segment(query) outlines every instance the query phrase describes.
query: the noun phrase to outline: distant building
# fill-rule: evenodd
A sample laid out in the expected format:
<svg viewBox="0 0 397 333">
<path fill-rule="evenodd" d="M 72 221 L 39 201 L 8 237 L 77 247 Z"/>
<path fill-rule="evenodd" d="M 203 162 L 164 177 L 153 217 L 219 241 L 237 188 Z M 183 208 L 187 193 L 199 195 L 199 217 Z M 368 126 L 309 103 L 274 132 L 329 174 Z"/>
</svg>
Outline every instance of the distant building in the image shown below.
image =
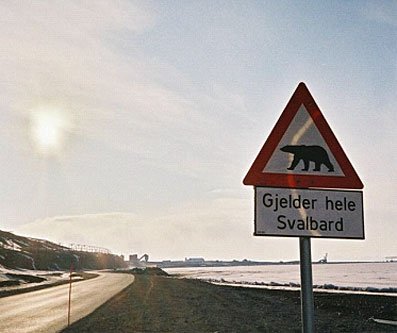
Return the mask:
<svg viewBox="0 0 397 333">
<path fill-rule="evenodd" d="M 397 256 L 389 256 L 385 257 L 386 261 L 387 262 L 397 262 Z"/>
<path fill-rule="evenodd" d="M 130 264 L 138 262 L 138 258 L 137 254 L 132 254 L 134 255 L 129 255 L 129 262 Z"/>
<path fill-rule="evenodd" d="M 185 263 L 190 266 L 197 266 L 204 265 L 205 263 L 205 259 L 203 258 L 185 258 Z"/>
</svg>

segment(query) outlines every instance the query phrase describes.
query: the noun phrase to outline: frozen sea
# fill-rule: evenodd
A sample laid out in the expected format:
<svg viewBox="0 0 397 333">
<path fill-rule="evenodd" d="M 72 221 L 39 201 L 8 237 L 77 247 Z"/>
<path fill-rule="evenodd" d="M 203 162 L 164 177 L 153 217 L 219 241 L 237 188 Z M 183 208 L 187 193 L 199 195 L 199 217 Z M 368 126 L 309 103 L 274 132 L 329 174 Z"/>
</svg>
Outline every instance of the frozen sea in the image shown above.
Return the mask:
<svg viewBox="0 0 397 333">
<path fill-rule="evenodd" d="M 390 263 L 340 263 L 316 264 L 312 265 L 313 277 L 313 285 L 321 286 L 336 287 L 328 289 L 348 289 L 353 290 L 359 288 L 364 289 L 377 289 L 377 291 L 383 291 L 391 289 L 393 295 L 397 295 L 397 262 Z M 216 282 L 246 285 L 275 285 L 279 284 L 292 285 L 300 283 L 300 265 L 284 265 L 243 266 L 223 267 L 203 267 L 173 268 L 165 269 L 168 273 L 181 275 L 182 277 L 199 279 Z"/>
</svg>

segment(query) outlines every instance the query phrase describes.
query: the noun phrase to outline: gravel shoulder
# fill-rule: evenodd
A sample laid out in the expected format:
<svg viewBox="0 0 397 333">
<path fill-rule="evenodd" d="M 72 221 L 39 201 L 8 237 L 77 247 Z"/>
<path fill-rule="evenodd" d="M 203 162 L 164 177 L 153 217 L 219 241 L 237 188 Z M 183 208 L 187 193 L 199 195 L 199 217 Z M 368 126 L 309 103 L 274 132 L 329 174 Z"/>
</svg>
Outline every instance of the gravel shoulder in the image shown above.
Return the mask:
<svg viewBox="0 0 397 333">
<path fill-rule="evenodd" d="M 261 289 L 214 285 L 202 281 L 150 275 L 136 275 L 135 282 L 88 316 L 61 332 L 173 332 L 182 333 L 219 332 L 300 332 L 301 328 L 299 292 Z M 316 321 L 317 332 L 397 332 L 397 327 L 373 322 L 370 317 L 392 320 L 397 320 L 397 301 L 396 297 L 342 294 L 315 293 Z"/>
</svg>

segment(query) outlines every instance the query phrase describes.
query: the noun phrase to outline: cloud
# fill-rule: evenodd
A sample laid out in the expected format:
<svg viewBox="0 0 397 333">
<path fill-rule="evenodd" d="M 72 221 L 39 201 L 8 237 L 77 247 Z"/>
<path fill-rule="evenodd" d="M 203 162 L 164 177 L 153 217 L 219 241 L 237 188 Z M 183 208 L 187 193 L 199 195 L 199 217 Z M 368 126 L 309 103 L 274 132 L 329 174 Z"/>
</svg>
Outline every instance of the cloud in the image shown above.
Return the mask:
<svg viewBox="0 0 397 333">
<path fill-rule="evenodd" d="M 151 11 L 128 1 L 97 1 L 93 2 L 75 1 L 55 1 L 51 2 L 7 3 L 1 4 L 4 17 L 0 24 L 3 33 L 0 41 L 2 45 L 1 67 L 3 103 L 0 104 L 1 111 L 10 113 L 10 117 L 22 123 L 19 132 L 26 132 L 25 124 L 31 113 L 43 105 L 61 109 L 71 115 L 75 123 L 73 129 L 75 135 L 109 143 L 102 129 L 116 122 L 123 124 L 126 129 L 139 126 L 142 132 L 160 128 L 160 124 L 177 122 L 188 107 L 186 100 L 173 90 L 166 88 L 154 78 L 156 71 L 141 55 L 123 51 L 122 44 L 128 42 L 130 48 L 134 48 L 133 36 L 141 33 L 150 28 L 155 22 L 154 15 Z"/>
<path fill-rule="evenodd" d="M 228 125 L 242 119 L 247 123 L 245 102 L 240 95 L 227 90 L 220 85 L 214 85 L 209 91 L 198 93 L 195 84 L 185 77 L 172 65 L 161 62 L 142 52 L 135 38 L 151 29 L 156 23 L 156 15 L 141 3 L 126 1 L 67 1 L 54 1 L 50 2 L 1 3 L 4 18 L 0 23 L 2 48 L 0 73 L 2 77 L 2 101 L 0 109 L 9 115 L 11 122 L 20 126 L 12 126 L 6 140 L 12 143 L 17 137 L 22 138 L 14 145 L 19 146 L 21 140 L 30 140 L 24 135 L 32 113 L 43 105 L 61 109 L 74 121 L 69 137 L 80 140 L 85 138 L 97 142 L 97 146 L 108 146 L 115 149 L 134 152 L 145 156 L 162 153 L 178 147 L 183 149 L 191 143 L 196 150 L 203 146 L 213 146 L 213 141 L 221 138 L 222 132 L 229 130 Z M 32 148 L 28 145 L 24 148 L 28 151 Z"/>
<path fill-rule="evenodd" d="M 239 198 L 234 194 L 230 195 L 223 191 L 213 191 L 208 201 L 192 202 L 174 206 L 162 211 L 155 211 L 151 214 L 120 212 L 89 214 L 70 216 L 57 216 L 38 220 L 15 229 L 15 233 L 44 239 L 68 245 L 72 243 L 103 247 L 117 254 L 148 254 L 152 260 L 176 259 L 199 256 L 209 259 L 235 259 L 274 260 L 297 260 L 299 256 L 298 238 L 284 237 L 253 237 L 253 203 L 251 197 Z M 362 259 L 380 260 L 383 253 L 392 254 L 393 248 L 379 243 L 379 239 L 385 239 L 377 225 L 367 225 L 368 236 L 366 242 L 360 241 L 312 239 L 312 257 L 314 261 L 329 252 L 332 260 L 347 260 Z M 392 223 L 387 228 L 393 236 Z"/>
<path fill-rule="evenodd" d="M 19 227 L 16 232 L 24 235 L 47 239 L 65 244 L 75 243 L 105 247 L 116 253 L 130 254 L 135 253 L 147 253 L 153 258 L 178 258 L 197 255 L 209 257 L 231 258 L 238 257 L 248 254 L 235 246 L 242 234 L 246 234 L 249 240 L 250 236 L 249 228 L 252 226 L 244 220 L 249 205 L 246 199 L 220 197 L 209 200 L 206 204 L 193 202 L 179 206 L 172 207 L 162 212 L 157 212 L 149 216 L 122 212 L 68 216 L 59 216 L 37 220 Z"/>
<path fill-rule="evenodd" d="M 226 134 L 236 130 L 234 125 L 237 121 L 242 125 L 248 122 L 244 100 L 240 95 L 227 90 L 220 85 L 215 85 L 207 91 L 198 92 L 197 87 L 171 65 L 153 59 L 141 51 L 133 38 L 151 29 L 156 23 L 156 15 L 140 3 L 126 1 L 71 2 L 53 1 L 53 2 L 13 3 L 1 3 L 5 18 L 0 24 L 2 52 L 0 73 L 2 77 L 2 100 L 0 110 L 8 116 L 10 124 L 2 135 L 7 137 L 5 142 L 18 150 L 24 149 L 28 155 L 33 148 L 28 135 L 32 113 L 44 106 L 61 110 L 73 121 L 65 139 L 65 150 L 81 147 L 80 142 L 91 141 L 98 151 L 114 150 L 126 153 L 138 154 L 145 163 L 169 170 L 181 165 L 180 171 L 196 178 L 205 168 L 204 159 L 210 167 L 228 156 L 228 150 L 232 142 L 238 142 L 239 138 Z"/>
</svg>

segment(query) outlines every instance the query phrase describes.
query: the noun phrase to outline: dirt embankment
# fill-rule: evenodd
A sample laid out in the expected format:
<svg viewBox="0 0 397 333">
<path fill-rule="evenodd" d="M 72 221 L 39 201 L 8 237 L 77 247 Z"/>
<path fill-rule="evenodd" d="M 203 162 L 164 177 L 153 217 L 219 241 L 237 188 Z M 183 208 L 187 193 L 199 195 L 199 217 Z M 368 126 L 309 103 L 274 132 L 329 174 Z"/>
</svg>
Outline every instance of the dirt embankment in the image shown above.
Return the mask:
<svg viewBox="0 0 397 333">
<path fill-rule="evenodd" d="M 62 332 L 107 332 L 175 332 L 179 333 L 222 332 L 301 332 L 300 299 L 299 292 L 269 290 L 213 285 L 202 281 L 171 278 L 151 275 L 136 275 L 135 282 L 89 316 L 77 322 Z M 395 297 L 331 294 L 315 294 L 316 318 L 316 327 L 318 332 L 397 332 L 397 327 L 378 324 L 370 321 L 370 317 L 389 319 L 397 319 L 397 302 Z"/>
</svg>

